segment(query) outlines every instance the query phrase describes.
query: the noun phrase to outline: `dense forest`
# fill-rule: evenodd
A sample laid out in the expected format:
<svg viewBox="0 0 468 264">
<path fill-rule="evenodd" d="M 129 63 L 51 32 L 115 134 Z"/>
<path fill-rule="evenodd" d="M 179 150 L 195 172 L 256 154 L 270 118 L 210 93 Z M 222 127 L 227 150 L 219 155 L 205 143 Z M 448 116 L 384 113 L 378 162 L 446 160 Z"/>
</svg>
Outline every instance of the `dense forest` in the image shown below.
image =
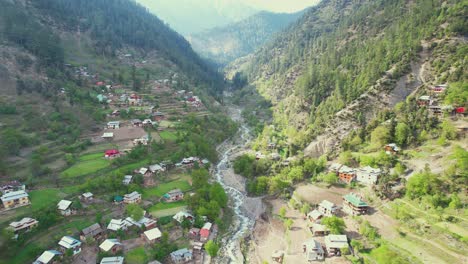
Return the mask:
<svg viewBox="0 0 468 264">
<path fill-rule="evenodd" d="M 201 55 L 222 65 L 229 63 L 236 59 L 252 53 L 268 41 L 273 38 L 274 34 L 282 30 L 302 16 L 304 11 L 290 14 L 286 13 L 275 13 L 263 11 L 243 20 L 223 27 L 218 27 L 195 34 L 189 36 L 190 42 L 195 50 Z"/>
<path fill-rule="evenodd" d="M 274 122 L 278 130 L 287 135 L 298 148 L 304 147 L 307 141 L 323 132 L 333 115 L 374 86 L 379 79 L 387 73 L 391 82 L 382 85 L 391 90 L 395 81 L 409 71 L 410 62 L 417 60 L 422 40 L 433 38 L 440 38 L 466 34 L 465 4 L 455 1 L 450 1 L 443 6 L 439 1 L 421 0 L 414 2 L 402 1 L 341 1 L 324 1 L 312 8 L 297 22 L 287 29 L 274 40 L 258 51 L 251 59 L 237 67 L 250 81 L 255 83 L 258 90 L 275 105 Z M 440 81 L 456 81 L 463 77 L 463 64 L 460 58 L 452 58 L 442 62 L 460 66 Z M 300 132 L 291 131 L 290 127 L 298 128 Z M 461 52 L 465 48 L 461 47 L 456 48 Z M 439 27 L 445 23 L 448 27 Z M 435 47 L 441 51 L 444 47 Z"/>
</svg>

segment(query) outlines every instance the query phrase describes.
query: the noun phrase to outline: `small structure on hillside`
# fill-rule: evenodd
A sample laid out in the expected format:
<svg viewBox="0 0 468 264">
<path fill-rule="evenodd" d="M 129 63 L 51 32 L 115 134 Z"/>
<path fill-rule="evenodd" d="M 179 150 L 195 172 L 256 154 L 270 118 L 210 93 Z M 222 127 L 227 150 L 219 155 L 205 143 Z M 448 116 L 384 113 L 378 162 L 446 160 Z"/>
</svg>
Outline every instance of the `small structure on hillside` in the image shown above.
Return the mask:
<svg viewBox="0 0 468 264">
<path fill-rule="evenodd" d="M 81 252 L 81 241 L 78 240 L 70 236 L 64 236 L 58 243 L 62 248 L 65 253 L 67 250 L 71 250 L 73 253 L 73 255 L 75 255 Z"/>
<path fill-rule="evenodd" d="M 337 212 L 339 208 L 333 203 L 327 200 L 323 200 L 319 205 L 318 207 L 318 211 L 325 216 L 329 217 L 335 215 Z"/>
<path fill-rule="evenodd" d="M 361 168 L 357 169 L 356 176 L 356 180 L 361 183 L 368 185 L 373 185 L 377 183 L 378 179 L 382 173 L 381 169 L 377 168 L 373 168 L 369 166 L 368 166 Z"/>
<path fill-rule="evenodd" d="M 417 100 L 417 104 L 420 106 L 427 106 L 431 105 L 433 101 L 431 97 L 427 95 L 422 95 L 424 96 L 420 96 Z"/>
<path fill-rule="evenodd" d="M 313 236 L 324 236 L 329 234 L 330 232 L 330 230 L 324 225 L 316 223 L 315 223 L 310 226 L 310 230 Z"/>
<path fill-rule="evenodd" d="M 117 257 L 106 257 L 101 260 L 100 264 L 123 264 L 124 262 L 124 257 L 120 256 L 115 256 Z"/>
<path fill-rule="evenodd" d="M 114 137 L 114 133 L 112 132 L 105 132 L 101 137 L 106 140 L 112 140 Z"/>
<path fill-rule="evenodd" d="M 82 242 L 86 242 L 87 240 L 91 240 L 93 241 L 98 240 L 102 238 L 104 234 L 104 232 L 100 225 L 97 223 L 94 224 L 82 230 L 80 234 L 80 239 Z"/>
<path fill-rule="evenodd" d="M 200 229 L 198 228 L 192 227 L 194 228 L 191 228 L 188 232 L 189 239 L 190 238 L 194 240 L 199 240 L 200 233 Z"/>
<path fill-rule="evenodd" d="M 121 124 L 120 121 L 111 121 L 107 123 L 107 128 L 110 129 L 119 129 Z"/>
<path fill-rule="evenodd" d="M 57 204 L 57 208 L 61 215 L 66 216 L 68 216 L 72 214 L 73 212 L 72 207 L 71 209 L 72 201 L 66 200 L 62 200 Z"/>
<path fill-rule="evenodd" d="M 391 143 L 384 146 L 385 153 L 386 152 L 388 154 L 392 154 L 394 155 L 399 153 L 400 149 L 395 143 Z"/>
<path fill-rule="evenodd" d="M 4 183 L 0 185 L 0 192 L 4 195 L 10 192 L 21 191 L 26 191 L 26 186 L 18 181 L 14 180 L 16 181 L 12 181 Z"/>
<path fill-rule="evenodd" d="M 29 195 L 23 190 L 19 190 L 15 191 L 11 191 L 4 194 L 0 197 L 0 199 L 2 202 L 4 208 L 7 209 L 11 209 L 19 207 L 28 205 L 30 204 Z"/>
<path fill-rule="evenodd" d="M 123 200 L 124 203 L 127 204 L 133 204 L 140 203 L 141 201 L 141 194 L 135 191 L 129 194 L 125 194 Z"/>
<path fill-rule="evenodd" d="M 431 87 L 431 90 L 436 94 L 440 94 L 444 93 L 447 88 L 447 85 L 445 84 L 439 84 L 441 85 L 436 85 Z"/>
<path fill-rule="evenodd" d="M 167 202 L 174 202 L 182 200 L 184 197 L 184 193 L 179 189 L 174 189 L 163 195 L 164 200 Z"/>
<path fill-rule="evenodd" d="M 340 256 L 341 254 L 341 249 L 349 247 L 347 237 L 346 235 L 329 235 L 325 237 L 325 245 L 327 252 L 329 256 Z"/>
<path fill-rule="evenodd" d="M 344 183 L 349 184 L 356 179 L 356 170 L 345 165 L 344 165 L 339 169 L 338 174 L 339 180 Z"/>
<path fill-rule="evenodd" d="M 279 263 L 283 263 L 283 259 L 285 254 L 285 252 L 280 250 L 275 250 L 271 256 L 273 261 Z"/>
<path fill-rule="evenodd" d="M 139 119 L 132 119 L 131 122 L 134 127 L 139 127 L 143 126 L 143 122 Z"/>
<path fill-rule="evenodd" d="M 320 261 L 324 260 L 325 256 L 325 253 L 323 249 L 321 244 L 317 241 L 313 239 L 310 239 L 303 243 L 303 253 L 305 254 L 307 262 L 308 261 Z"/>
<path fill-rule="evenodd" d="M 132 226 L 132 224 L 126 220 L 122 219 L 111 219 L 107 227 L 108 230 L 116 231 L 121 230 L 127 230 L 128 228 L 128 227 Z"/>
<path fill-rule="evenodd" d="M 200 240 L 201 242 L 205 242 L 209 239 L 211 231 L 212 225 L 212 223 L 208 222 L 207 223 L 206 222 L 202 228 L 201 227 L 200 234 Z"/>
<path fill-rule="evenodd" d="M 316 209 L 312 211 L 307 214 L 307 218 L 312 222 L 316 222 L 320 220 L 323 216 L 323 214 L 318 210 Z"/>
<path fill-rule="evenodd" d="M 186 211 L 181 211 L 177 213 L 177 214 L 173 216 L 173 219 L 177 221 L 177 222 L 181 224 L 185 219 L 187 219 L 192 222 L 194 220 L 194 216 L 190 213 Z"/>
<path fill-rule="evenodd" d="M 25 218 L 24 218 L 19 221 L 15 221 L 10 223 L 8 228 L 10 228 L 17 236 L 20 232 L 22 233 L 27 232 L 34 228 L 38 226 L 39 222 L 35 219 L 27 217 Z"/>
<path fill-rule="evenodd" d="M 106 150 L 104 154 L 104 157 L 107 158 L 111 159 L 114 158 L 120 157 L 120 153 L 121 154 L 119 150 L 115 149 L 109 149 L 111 150 Z"/>
<path fill-rule="evenodd" d="M 142 234 L 142 236 L 146 241 L 150 243 L 154 243 L 160 239 L 162 235 L 161 231 L 160 231 L 157 227 L 146 231 Z"/>
<path fill-rule="evenodd" d="M 121 182 L 125 185 L 129 185 L 132 181 L 133 177 L 132 175 L 125 175 L 123 181 Z"/>
<path fill-rule="evenodd" d="M 363 201 L 361 197 L 354 193 L 349 193 L 343 197 L 343 211 L 351 215 L 359 215 L 366 214 L 369 208 L 369 205 Z"/>
<path fill-rule="evenodd" d="M 62 255 L 62 253 L 56 250 L 46 250 L 32 263 L 35 264 L 44 264 L 55 263 L 55 261 L 59 261 L 58 260 Z"/>
<path fill-rule="evenodd" d="M 177 264 L 188 262 L 192 260 L 193 258 L 192 250 L 188 250 L 187 248 L 182 248 L 184 249 L 180 249 L 169 254 L 173 262 Z"/>
<path fill-rule="evenodd" d="M 94 195 L 90 192 L 85 192 L 87 193 L 83 193 L 81 196 L 82 200 L 87 201 L 88 201 L 88 202 L 93 200 Z"/>
<path fill-rule="evenodd" d="M 115 253 L 122 250 L 123 248 L 123 244 L 117 239 L 107 239 L 102 243 L 100 244 L 99 248 L 104 252 L 110 252 Z"/>
</svg>

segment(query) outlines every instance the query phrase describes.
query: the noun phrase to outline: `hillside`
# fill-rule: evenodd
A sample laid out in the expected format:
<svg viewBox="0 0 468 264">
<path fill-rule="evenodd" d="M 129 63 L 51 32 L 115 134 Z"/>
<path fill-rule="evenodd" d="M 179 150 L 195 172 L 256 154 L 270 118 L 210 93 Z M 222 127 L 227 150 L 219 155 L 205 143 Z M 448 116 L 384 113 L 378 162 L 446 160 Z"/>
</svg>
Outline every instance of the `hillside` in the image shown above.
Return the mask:
<svg viewBox="0 0 468 264">
<path fill-rule="evenodd" d="M 149 9 L 149 11 L 161 18 L 171 27 L 185 36 L 203 31 L 214 27 L 227 25 L 241 20 L 257 12 L 256 9 L 238 0 L 200 0 L 196 1 L 186 0 L 174 0 L 170 1 L 162 0 L 137 0 L 137 2 Z"/>
<path fill-rule="evenodd" d="M 228 64 L 236 59 L 252 53 L 273 38 L 276 33 L 282 30 L 295 21 L 304 13 L 304 11 L 290 14 L 284 13 L 275 13 L 263 11 L 238 22 L 222 27 L 218 27 L 195 34 L 191 34 L 188 39 L 195 51 L 204 57 L 222 65 Z"/>
<path fill-rule="evenodd" d="M 437 65 L 435 73 L 429 75 L 423 84 L 427 86 L 431 83 L 465 80 L 466 76 L 462 57 L 454 55 L 463 53 L 465 38 L 456 37 L 465 34 L 463 20 L 463 4 L 449 2 L 444 6 L 428 1 L 418 1 L 414 3 L 405 1 L 392 2 L 380 1 L 346 1 L 324 1 L 312 8 L 298 21 L 250 57 L 233 63 L 225 69 L 231 77 L 236 72 L 242 72 L 263 96 L 272 102 L 275 130 L 288 138 L 288 147 L 292 153 L 303 149 L 327 129 L 326 135 L 334 134 L 345 135 L 349 130 L 342 127 L 350 128 L 358 124 L 342 123 L 336 114 L 340 111 L 348 116 L 371 118 L 376 110 L 385 105 L 390 107 L 410 94 L 421 84 L 418 78 L 411 88 L 396 84 L 406 76 L 414 80 L 423 62 L 430 54 L 437 53 L 444 57 L 444 65 L 452 65 L 453 70 Z M 332 144 L 335 140 L 328 142 L 320 141 L 318 155 L 332 150 Z M 377 95 L 376 102 L 365 98 L 372 95 Z M 452 49 L 456 50 L 445 55 L 440 54 Z M 352 107 L 353 112 L 342 109 Z M 427 8 L 416 11 L 421 5 Z M 401 15 L 394 15 L 402 11 Z"/>
</svg>

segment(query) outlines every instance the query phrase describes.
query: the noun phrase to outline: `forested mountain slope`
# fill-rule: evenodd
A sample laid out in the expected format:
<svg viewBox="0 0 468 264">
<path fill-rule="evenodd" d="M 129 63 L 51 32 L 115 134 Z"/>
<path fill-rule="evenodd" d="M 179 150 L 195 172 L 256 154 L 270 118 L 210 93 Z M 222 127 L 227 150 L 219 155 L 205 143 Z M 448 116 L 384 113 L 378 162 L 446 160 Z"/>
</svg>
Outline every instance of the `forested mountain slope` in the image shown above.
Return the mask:
<svg viewBox="0 0 468 264">
<path fill-rule="evenodd" d="M 249 59 L 234 63 L 226 69 L 232 73 L 240 71 L 254 84 L 259 92 L 273 103 L 274 131 L 264 131 L 262 142 L 268 142 L 276 132 L 288 139 L 282 144 L 293 154 L 305 147 L 318 136 L 324 134 L 325 140 L 314 141 L 320 146 L 313 145 L 310 152 L 319 155 L 332 149 L 340 139 L 355 127 L 361 125 L 383 107 L 390 106 L 402 100 L 421 85 L 427 86 L 436 80 L 441 83 L 458 81 L 467 79 L 465 55 L 466 51 L 466 4 L 458 1 L 435 1 L 427 0 L 409 1 L 325 0 L 315 7 L 311 8 L 300 20 L 278 35 L 276 39 L 265 46 Z M 431 72 L 421 72 L 421 57 L 431 60 Z M 415 75 L 428 75 L 428 79 L 423 82 Z M 398 93 L 402 89 L 406 90 L 395 96 L 392 92 Z M 341 110 L 346 109 L 340 115 L 334 116 Z"/>
<path fill-rule="evenodd" d="M 263 11 L 241 21 L 222 27 L 218 27 L 195 34 L 190 35 L 188 38 L 194 49 L 202 56 L 221 64 L 226 64 L 236 59 L 247 55 L 253 52 L 271 39 L 275 33 L 285 28 L 300 17 L 305 11 L 290 14 L 286 13 L 275 13 Z"/>
</svg>

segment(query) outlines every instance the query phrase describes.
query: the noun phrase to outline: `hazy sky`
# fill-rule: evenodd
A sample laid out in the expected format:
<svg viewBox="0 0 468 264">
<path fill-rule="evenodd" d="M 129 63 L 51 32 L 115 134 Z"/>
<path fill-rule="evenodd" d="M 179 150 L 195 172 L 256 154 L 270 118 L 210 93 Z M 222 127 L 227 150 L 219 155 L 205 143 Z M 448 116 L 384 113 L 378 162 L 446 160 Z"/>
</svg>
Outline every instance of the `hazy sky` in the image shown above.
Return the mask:
<svg viewBox="0 0 468 264">
<path fill-rule="evenodd" d="M 259 9 L 263 9 L 275 12 L 295 12 L 301 10 L 305 8 L 313 5 L 320 0 L 239 0 Z"/>
</svg>

